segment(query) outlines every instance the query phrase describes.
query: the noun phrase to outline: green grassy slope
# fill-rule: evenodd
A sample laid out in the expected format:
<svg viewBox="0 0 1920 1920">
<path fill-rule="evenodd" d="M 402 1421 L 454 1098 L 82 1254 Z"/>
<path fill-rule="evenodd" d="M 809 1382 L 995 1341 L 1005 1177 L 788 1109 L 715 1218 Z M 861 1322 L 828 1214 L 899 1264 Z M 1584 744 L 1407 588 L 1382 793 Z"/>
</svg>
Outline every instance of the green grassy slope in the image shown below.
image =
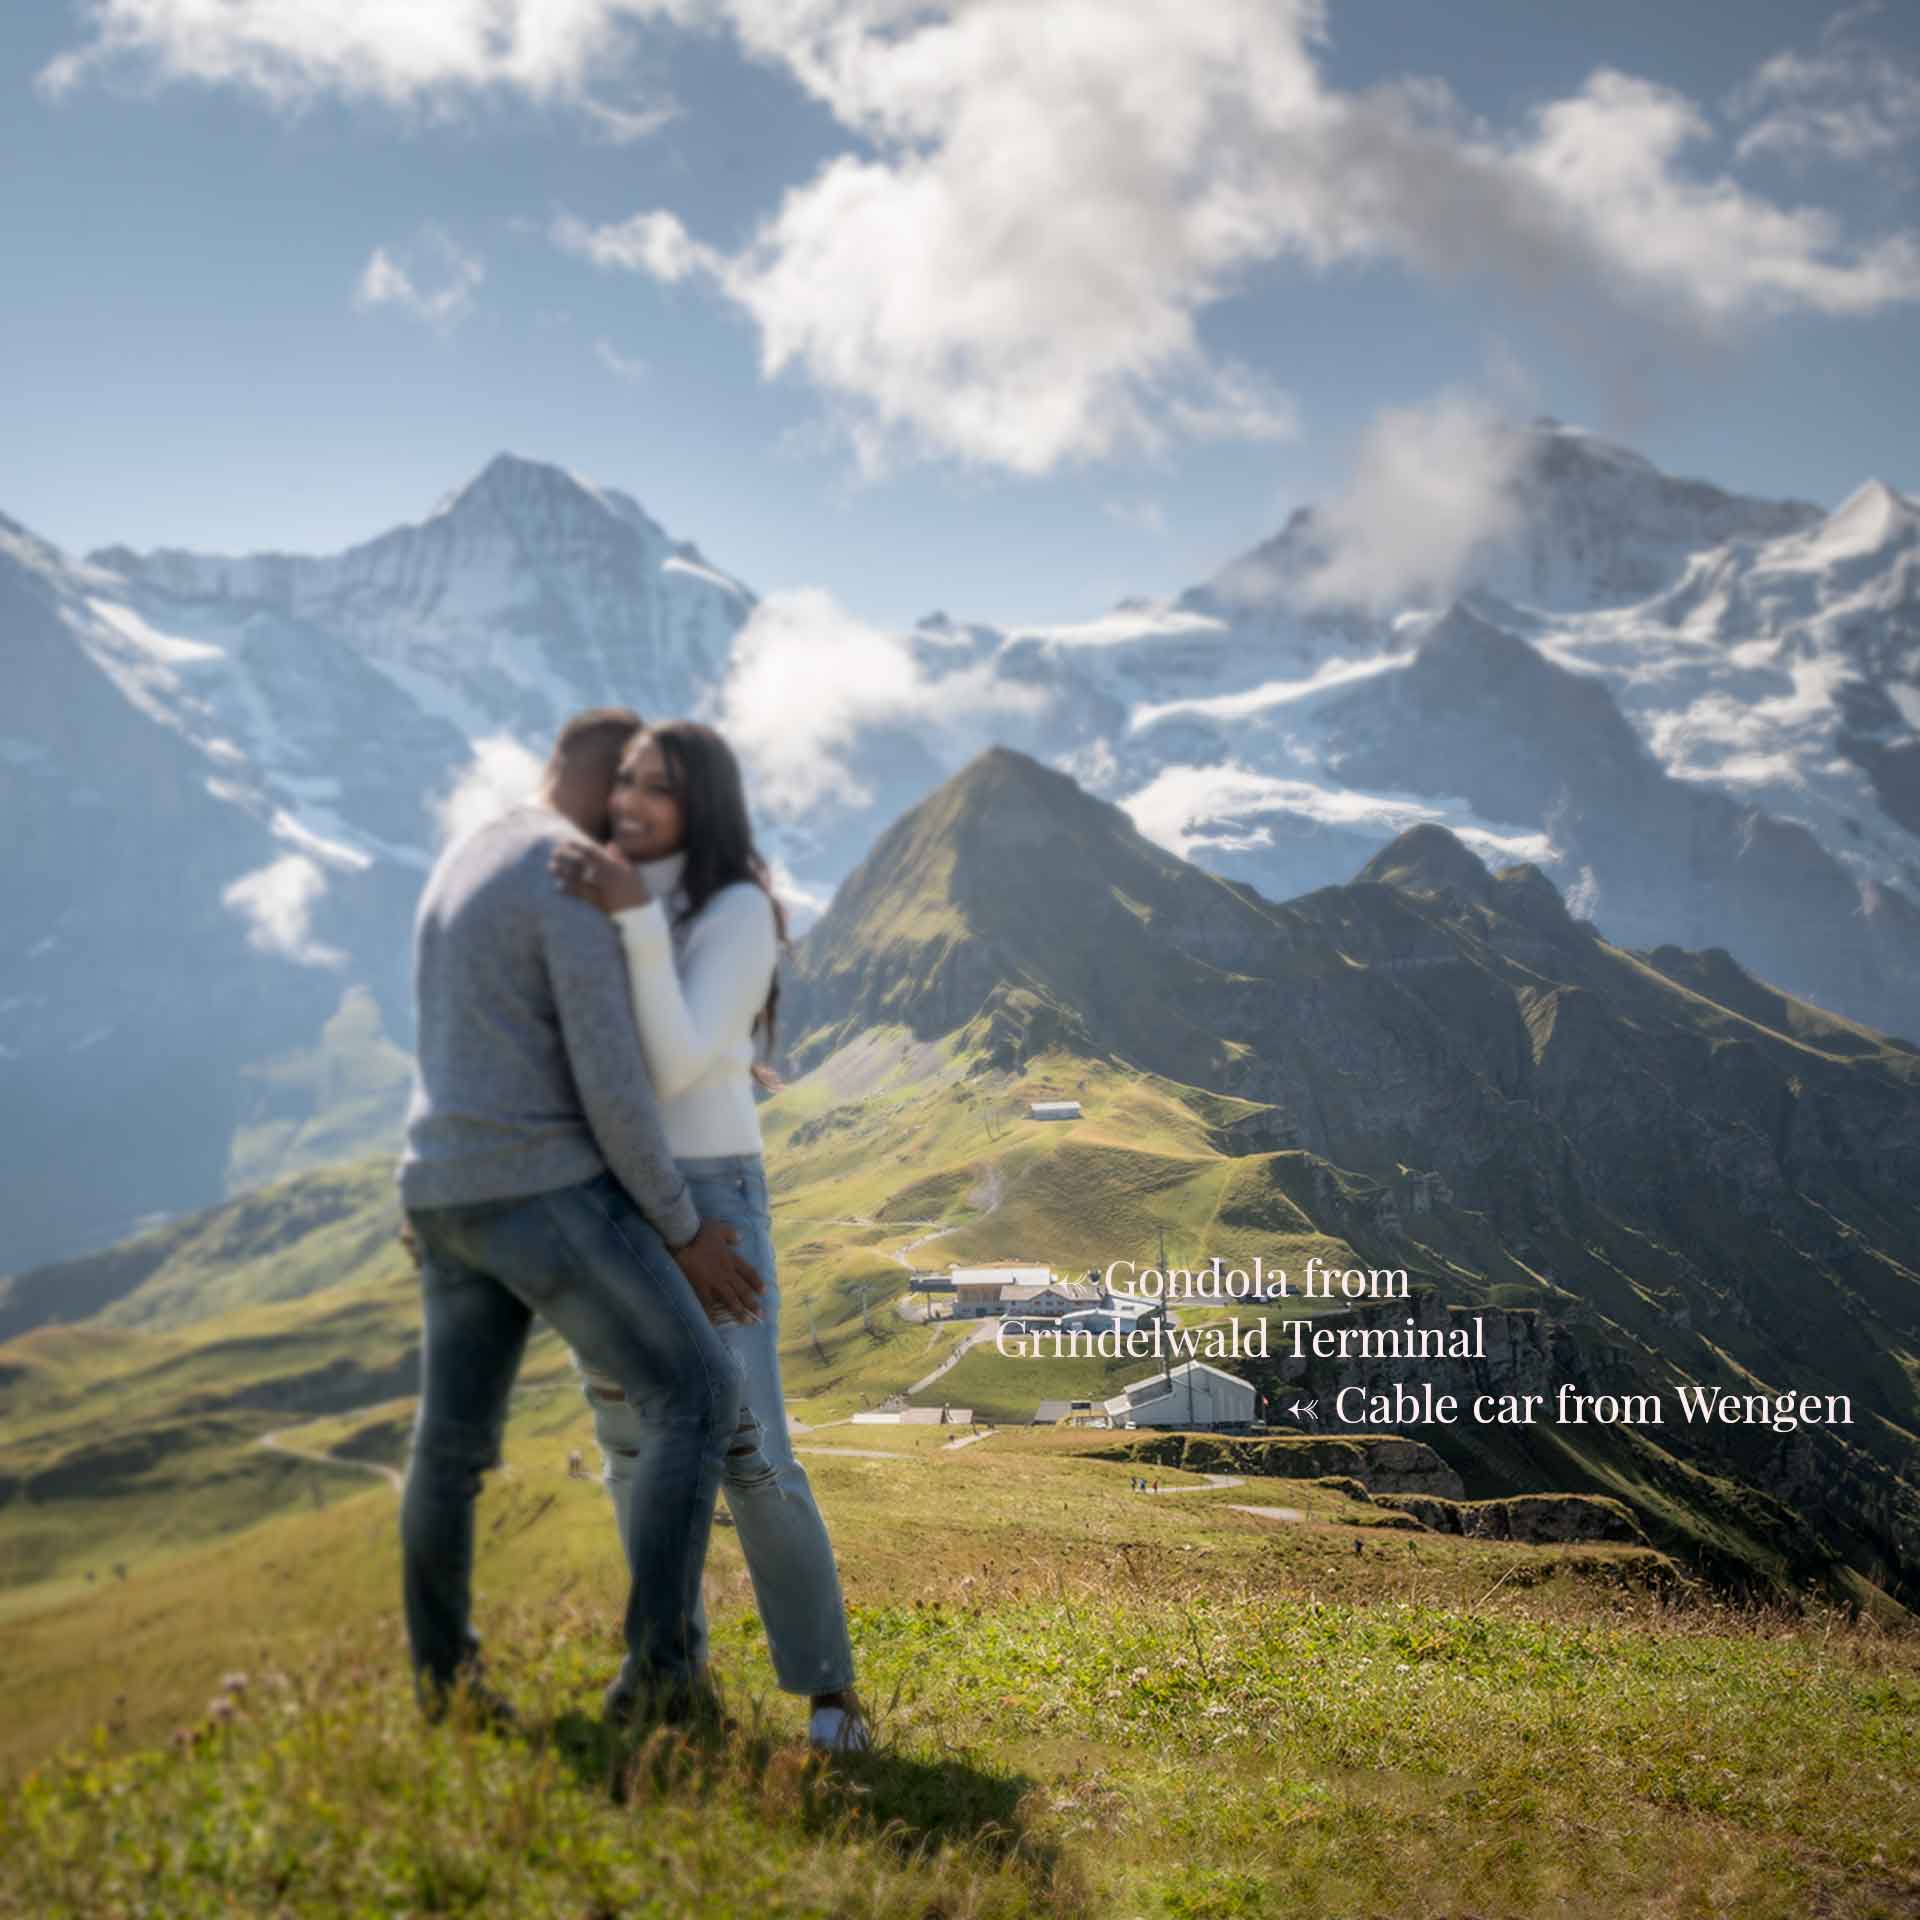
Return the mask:
<svg viewBox="0 0 1920 1920">
<path fill-rule="evenodd" d="M 1920 1649 L 1866 1626 L 1735 1613 L 1689 1594 L 1645 1549 L 1517 1546 L 1383 1532 L 1337 1489 L 1289 1482 L 1296 1523 L 1233 1512 L 1244 1491 L 1130 1494 L 1125 1464 L 1087 1457 L 1095 1440 L 1004 1432 L 957 1453 L 904 1434 L 895 1459 L 804 1453 L 836 1543 L 880 1751 L 822 1771 L 799 1748 L 800 1704 L 775 1692 L 734 1537 L 720 1529 L 708 1571 L 716 1665 L 741 1726 L 717 1751 L 683 1758 L 604 1735 L 593 1713 L 615 1656 L 620 1571 L 603 1492 L 565 1469 L 588 1429 L 576 1396 L 558 1381 L 523 1392 L 480 1515 L 477 1591 L 492 1668 L 528 1723 L 509 1737 L 418 1723 L 398 1638 L 395 1500 L 375 1480 L 320 1511 L 297 1511 L 101 1590 L 0 1618 L 7 1691 L 0 1912 L 40 1915 L 149 1911 L 994 1915 L 1700 1912 L 1763 1916 L 1905 1912 L 1920 1884 Z M 801 1439 L 820 1448 L 855 1437 L 833 1427 Z"/>
<path fill-rule="evenodd" d="M 1252 1108 L 1107 1062 L 1046 1053 L 1007 1073 L 970 1045 L 978 1028 L 931 1049 L 880 1030 L 764 1106 L 783 1294 L 782 1361 L 789 1392 L 839 1416 L 911 1388 L 952 1355 L 969 1326 L 924 1318 L 904 1286 L 913 1267 L 1022 1257 L 1071 1273 L 1125 1259 L 1198 1263 L 1213 1253 L 1299 1273 L 1306 1263 L 1402 1268 L 1453 1303 L 1508 1313 L 1527 1301 L 1559 1323 L 1564 1350 L 1596 1377 L 1662 1377 L 1663 1357 L 1638 1331 L 1644 1307 L 1627 1242 L 1535 1246 L 1535 1266 L 1516 1260 L 1485 1216 L 1442 1204 L 1403 1220 L 1381 1210 L 1386 1188 L 1296 1150 L 1230 1153 Z M 302 1486 L 307 1499 L 335 1497 L 342 1478 L 315 1480 L 259 1442 L 294 1419 L 372 1406 L 412 1392 L 418 1333 L 413 1275 L 390 1237 L 396 1217 L 386 1162 L 304 1175 L 165 1230 L 146 1276 L 85 1327 L 49 1327 L 0 1347 L 0 1579 L 9 1585 L 108 1578 L 111 1568 L 254 1522 Z M 1556 1488 L 1628 1500 L 1659 1543 L 1718 1577 L 1798 1592 L 1811 1577 L 1877 1605 L 1873 1540 L 1839 1533 L 1823 1544 L 1776 1494 L 1761 1462 L 1683 1457 L 1680 1437 L 1537 1428 L 1518 1436 L 1460 1430 L 1422 1434 L 1460 1471 L 1473 1497 Z M 920 1398 L 970 1408 L 994 1422 L 1024 1421 L 1041 1398 L 1105 1397 L 1155 1370 L 1150 1360 L 1013 1359 L 977 1345 Z M 1063 1126 L 1024 1118 L 1033 1099 L 1076 1098 L 1084 1118 Z M 1296 1375 L 1249 1361 L 1240 1368 L 1278 1401 Z M 560 1378 L 567 1356 L 547 1341 L 531 1364 Z M 1845 1465 L 1872 1497 L 1869 1460 Z M 1207 1325 L 1219 1311 L 1188 1306 L 1188 1325 Z"/>
</svg>

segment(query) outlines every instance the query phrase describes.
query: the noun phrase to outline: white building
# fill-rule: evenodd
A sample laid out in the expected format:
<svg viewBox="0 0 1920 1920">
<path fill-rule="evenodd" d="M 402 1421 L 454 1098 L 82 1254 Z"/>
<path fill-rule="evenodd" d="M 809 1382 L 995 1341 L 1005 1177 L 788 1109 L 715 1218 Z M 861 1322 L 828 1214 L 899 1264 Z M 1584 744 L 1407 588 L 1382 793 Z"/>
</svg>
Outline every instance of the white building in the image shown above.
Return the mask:
<svg viewBox="0 0 1920 1920">
<path fill-rule="evenodd" d="M 1204 1362 L 1190 1361 L 1133 1383 L 1104 1404 L 1113 1426 L 1136 1425 L 1190 1430 L 1248 1426 L 1255 1420 L 1259 1396 L 1252 1383 Z"/>
<path fill-rule="evenodd" d="M 950 1276 L 954 1293 L 953 1318 L 994 1316 L 1004 1310 L 1003 1295 L 1009 1287 L 1044 1288 L 1052 1279 L 1051 1269 L 1043 1265 L 1010 1263 L 1001 1265 L 953 1268 Z"/>
<path fill-rule="evenodd" d="M 1000 1296 L 1000 1312 L 1037 1317 L 1054 1317 L 1080 1309 L 1089 1309 L 1100 1303 L 1099 1287 L 1084 1281 L 1050 1281 L 1043 1283 L 1014 1284 L 1004 1288 Z"/>
<path fill-rule="evenodd" d="M 1165 1317 L 1164 1303 L 1158 1299 L 1109 1296 L 1062 1316 L 1059 1324 L 1062 1331 L 1083 1330 L 1095 1334 L 1108 1331 L 1125 1333 L 1144 1328 Z"/>
<path fill-rule="evenodd" d="M 1049 1120 L 1056 1121 L 1077 1119 L 1083 1116 L 1080 1102 L 1060 1100 L 1029 1103 L 1029 1117 L 1038 1120 Z"/>
</svg>

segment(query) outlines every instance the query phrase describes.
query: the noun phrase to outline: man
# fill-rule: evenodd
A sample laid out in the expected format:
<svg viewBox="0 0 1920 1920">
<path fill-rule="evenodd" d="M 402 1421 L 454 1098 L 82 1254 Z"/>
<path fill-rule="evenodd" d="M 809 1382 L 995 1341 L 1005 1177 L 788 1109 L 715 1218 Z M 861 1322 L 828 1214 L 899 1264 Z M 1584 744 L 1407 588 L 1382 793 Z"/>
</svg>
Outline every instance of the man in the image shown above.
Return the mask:
<svg viewBox="0 0 1920 1920">
<path fill-rule="evenodd" d="M 406 1623 L 422 1701 L 436 1716 L 461 1682 L 498 1718 L 510 1712 L 478 1683 L 478 1639 L 469 1626 L 474 1506 L 483 1471 L 497 1464 L 510 1391 L 535 1314 L 557 1329 L 584 1361 L 618 1381 L 640 1422 L 626 1534 L 630 1572 L 625 1663 L 606 1696 L 609 1716 L 683 1720 L 713 1705 L 692 1658 L 690 1628 L 726 1443 L 736 1424 L 743 1387 L 710 1314 L 753 1315 L 762 1280 L 734 1251 L 735 1229 L 698 1218 L 666 1143 L 640 1046 L 618 932 L 604 913 L 555 889 L 548 854 L 567 838 L 603 838 L 613 768 L 642 721 L 627 709 L 596 709 L 569 720 L 557 739 L 537 798 L 451 845 L 430 875 L 413 929 L 418 1066 L 398 1184 L 420 1265 L 424 1321 L 423 1383 L 401 1513 Z"/>
</svg>

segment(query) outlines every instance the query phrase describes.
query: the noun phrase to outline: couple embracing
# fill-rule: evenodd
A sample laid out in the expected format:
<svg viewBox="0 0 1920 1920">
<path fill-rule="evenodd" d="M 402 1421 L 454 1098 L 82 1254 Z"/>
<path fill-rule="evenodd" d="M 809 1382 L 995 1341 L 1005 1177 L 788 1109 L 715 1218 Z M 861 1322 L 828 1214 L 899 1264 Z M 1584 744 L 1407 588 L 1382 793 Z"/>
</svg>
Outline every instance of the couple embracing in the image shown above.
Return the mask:
<svg viewBox="0 0 1920 1920">
<path fill-rule="evenodd" d="M 739 766 L 721 735 L 692 721 L 649 727 L 627 709 L 593 709 L 561 729 L 536 797 L 450 846 L 430 875 L 414 928 L 418 1071 L 398 1180 L 424 1301 L 423 1380 L 401 1515 L 405 1617 L 421 1699 L 437 1715 L 458 1687 L 498 1720 L 512 1711 L 483 1680 L 470 1614 L 474 1506 L 483 1471 L 498 1463 L 510 1392 L 533 1320 L 544 1319 L 571 1345 L 593 1415 L 630 1579 L 623 1663 L 604 1700 L 614 1722 L 716 1723 L 701 1585 L 717 1488 L 725 1488 L 782 1689 L 812 1696 L 811 1742 L 838 1750 L 865 1746 L 841 1589 L 827 1531 L 789 1437 L 778 1369 L 778 1293 L 754 1085 L 756 1042 L 771 1056 L 783 916 L 754 847 Z"/>
</svg>

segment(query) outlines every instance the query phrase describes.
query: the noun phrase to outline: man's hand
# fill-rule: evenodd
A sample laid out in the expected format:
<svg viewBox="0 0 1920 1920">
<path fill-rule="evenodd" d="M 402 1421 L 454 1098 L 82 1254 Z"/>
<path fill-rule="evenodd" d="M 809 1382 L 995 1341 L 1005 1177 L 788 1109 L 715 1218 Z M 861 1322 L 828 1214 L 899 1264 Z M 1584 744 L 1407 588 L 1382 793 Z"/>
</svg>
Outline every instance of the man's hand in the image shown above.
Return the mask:
<svg viewBox="0 0 1920 1920">
<path fill-rule="evenodd" d="M 750 1322 L 759 1320 L 758 1301 L 765 1285 L 754 1267 L 732 1250 L 740 1238 L 738 1230 L 718 1220 L 703 1220 L 694 1239 L 671 1251 L 711 1321 L 725 1317 Z"/>
</svg>

